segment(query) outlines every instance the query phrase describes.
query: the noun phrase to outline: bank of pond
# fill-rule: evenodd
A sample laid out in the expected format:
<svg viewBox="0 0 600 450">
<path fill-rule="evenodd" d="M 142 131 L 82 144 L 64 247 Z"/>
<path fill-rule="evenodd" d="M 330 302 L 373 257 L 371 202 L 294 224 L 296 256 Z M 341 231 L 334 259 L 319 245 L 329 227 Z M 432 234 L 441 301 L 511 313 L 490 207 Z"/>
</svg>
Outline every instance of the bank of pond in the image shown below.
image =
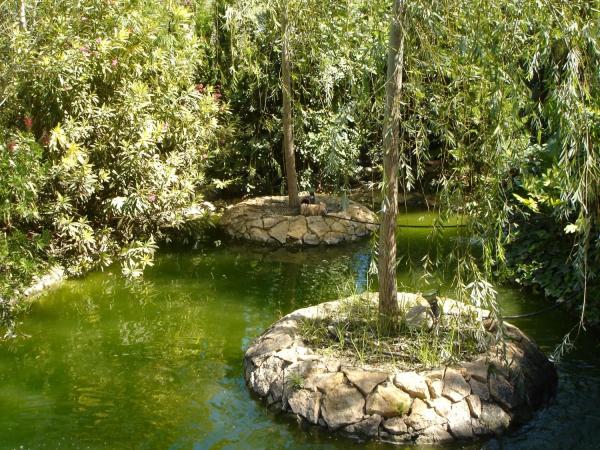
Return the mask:
<svg viewBox="0 0 600 450">
<path fill-rule="evenodd" d="M 242 356 L 249 343 L 277 319 L 294 310 L 366 289 L 370 276 L 371 248 L 368 241 L 333 247 L 286 249 L 223 240 L 219 245 L 209 242 L 195 250 L 174 249 L 161 252 L 142 280 L 131 282 L 120 276 L 118 268 L 92 273 L 82 279 L 66 281 L 43 295 L 20 321 L 18 338 L 0 343 L 0 448 L 194 448 L 383 449 L 387 444 L 375 443 L 363 444 L 311 428 L 305 429 L 287 417 L 270 412 L 247 391 L 242 371 Z M 557 396 L 528 423 L 497 439 L 448 445 L 443 448 L 588 449 L 597 448 L 595 432 L 600 422 L 600 356 L 593 336 L 584 336 L 558 366 L 559 382 Z M 511 321 L 536 341 L 546 353 L 551 353 L 573 322 L 559 309 L 539 315 Z M 513 315 L 540 310 L 547 306 L 544 300 L 510 287 L 501 287 L 498 294 L 504 314 Z M 427 244 L 427 229 L 414 228 L 400 230 L 398 239 L 403 256 L 420 255 Z M 416 290 L 418 275 L 401 265 L 398 272 L 399 283 L 407 290 Z M 427 223 L 432 217 L 418 213 L 404 216 L 407 223 Z M 451 229 L 446 232 L 448 241 L 458 238 Z"/>
</svg>

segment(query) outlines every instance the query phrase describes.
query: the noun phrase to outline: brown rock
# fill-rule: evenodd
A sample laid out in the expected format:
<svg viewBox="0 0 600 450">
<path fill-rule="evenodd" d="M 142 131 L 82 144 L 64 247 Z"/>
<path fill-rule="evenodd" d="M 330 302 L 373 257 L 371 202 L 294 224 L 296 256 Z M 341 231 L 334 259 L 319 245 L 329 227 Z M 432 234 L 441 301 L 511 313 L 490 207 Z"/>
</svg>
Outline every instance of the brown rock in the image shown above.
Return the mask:
<svg viewBox="0 0 600 450">
<path fill-rule="evenodd" d="M 356 386 L 364 395 L 370 394 L 377 385 L 387 380 L 388 374 L 384 372 L 376 371 L 368 371 L 360 369 L 347 368 L 343 368 L 343 371 L 350 382 Z"/>
<path fill-rule="evenodd" d="M 482 410 L 479 422 L 480 426 L 474 428 L 475 434 L 488 434 L 493 433 L 500 434 L 510 425 L 510 417 L 500 406 L 489 403 L 482 403 Z"/>
<path fill-rule="evenodd" d="M 319 392 L 309 391 L 305 389 L 299 389 L 292 392 L 287 398 L 288 405 L 293 412 L 305 418 L 309 422 L 313 424 L 317 424 L 319 417 L 319 411 L 322 394 Z"/>
<path fill-rule="evenodd" d="M 363 396 L 356 388 L 344 385 L 340 385 L 328 391 L 323 397 L 321 405 L 321 413 L 323 418 L 329 427 L 333 429 L 337 429 L 343 426 L 361 421 L 363 418 L 363 413 L 365 405 L 365 401 Z"/>
<path fill-rule="evenodd" d="M 344 375 L 338 371 L 334 373 L 318 373 L 308 377 L 306 380 L 304 385 L 306 388 L 317 389 L 324 393 L 326 393 L 331 390 L 344 383 Z"/>
<path fill-rule="evenodd" d="M 440 397 L 431 401 L 431 405 L 434 409 L 437 414 L 445 418 L 449 413 L 451 409 L 452 405 L 451 401 L 444 397 Z"/>
<path fill-rule="evenodd" d="M 306 217 L 301 216 L 291 220 L 290 220 L 288 233 L 288 237 L 295 240 L 301 240 L 307 231 L 307 226 Z"/>
<path fill-rule="evenodd" d="M 424 399 L 429 399 L 429 390 L 424 378 L 415 372 L 397 372 L 394 378 L 394 384 L 408 393 L 413 397 Z"/>
<path fill-rule="evenodd" d="M 447 368 L 444 377 L 444 383 L 442 395 L 448 398 L 454 402 L 460 401 L 472 392 L 470 386 L 456 369 Z"/>
<path fill-rule="evenodd" d="M 322 217 L 317 216 L 315 217 L 307 217 L 307 222 L 309 230 L 314 234 L 321 240 L 330 230 L 328 226 L 325 222 Z"/>
<path fill-rule="evenodd" d="M 272 227 L 269 231 L 270 236 L 282 244 L 286 243 L 289 226 L 288 220 L 285 220 Z"/>
<path fill-rule="evenodd" d="M 434 409 L 429 407 L 422 399 L 415 399 L 412 406 L 411 412 L 405 422 L 408 426 L 412 427 L 415 431 L 419 431 L 435 425 L 442 425 L 446 423 L 446 419 L 437 414 Z"/>
<path fill-rule="evenodd" d="M 473 378 L 469 381 L 473 394 L 478 396 L 481 400 L 486 401 L 490 401 L 490 396 L 488 388 L 487 383 L 483 383 L 478 381 Z"/>
<path fill-rule="evenodd" d="M 272 228 L 272 227 L 285 220 L 287 220 L 286 218 L 282 216 L 276 215 L 277 216 L 273 216 L 265 217 L 263 220 L 263 227 L 266 229 Z"/>
<path fill-rule="evenodd" d="M 407 433 L 408 428 L 403 418 L 398 417 L 394 417 L 386 420 L 383 424 L 384 430 L 391 434 L 398 435 Z"/>
<path fill-rule="evenodd" d="M 378 415 L 372 415 L 361 421 L 350 425 L 344 428 L 344 432 L 352 435 L 356 435 L 370 437 L 376 437 L 378 434 L 379 428 L 382 418 Z"/>
<path fill-rule="evenodd" d="M 463 367 L 465 368 L 470 377 L 478 381 L 483 382 L 487 382 L 489 366 L 485 358 L 481 358 L 476 361 L 465 363 Z"/>
<path fill-rule="evenodd" d="M 466 400 L 467 404 L 470 410 L 471 416 L 475 418 L 479 418 L 481 414 L 481 401 L 479 396 L 472 394 L 468 396 L 467 395 Z"/>
<path fill-rule="evenodd" d="M 344 239 L 344 235 L 340 233 L 336 232 L 329 232 L 324 235 L 323 240 L 327 245 L 333 245 L 337 244 L 343 240 Z"/>
<path fill-rule="evenodd" d="M 400 389 L 396 388 L 393 384 L 389 382 L 385 384 L 377 386 L 376 390 L 371 393 L 367 398 L 367 414 L 378 414 L 384 417 L 391 417 L 400 416 L 406 413 L 410 409 L 412 401 L 411 397 Z"/>
<path fill-rule="evenodd" d="M 415 443 L 421 445 L 426 444 L 449 442 L 454 440 L 451 434 L 441 425 L 432 425 L 421 431 L 415 442 Z"/>
<path fill-rule="evenodd" d="M 268 241 L 270 237 L 269 234 L 263 229 L 254 227 L 250 229 L 250 238 L 255 241 L 262 242 L 268 242 Z"/>
<path fill-rule="evenodd" d="M 513 409 L 516 405 L 517 402 L 514 388 L 508 380 L 501 375 L 495 373 L 491 373 L 489 381 L 489 388 L 491 397 L 507 409 Z"/>
<path fill-rule="evenodd" d="M 447 417 L 449 430 L 453 436 L 459 439 L 469 439 L 473 437 L 473 429 L 471 423 L 471 417 L 470 410 L 465 400 L 452 405 L 451 410 Z"/>
<path fill-rule="evenodd" d="M 320 239 L 314 234 L 310 233 L 306 233 L 303 237 L 303 242 L 308 245 L 316 245 L 320 244 Z"/>
</svg>

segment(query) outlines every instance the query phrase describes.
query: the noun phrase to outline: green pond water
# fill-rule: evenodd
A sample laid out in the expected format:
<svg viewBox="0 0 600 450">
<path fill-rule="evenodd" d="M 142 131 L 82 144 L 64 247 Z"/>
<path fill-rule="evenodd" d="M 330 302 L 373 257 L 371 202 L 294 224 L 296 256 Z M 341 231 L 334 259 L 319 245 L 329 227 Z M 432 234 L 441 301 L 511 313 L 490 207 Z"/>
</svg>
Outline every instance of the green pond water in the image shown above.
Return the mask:
<svg viewBox="0 0 600 450">
<path fill-rule="evenodd" d="M 301 307 L 336 298 L 343 292 L 365 288 L 370 257 L 369 242 L 336 247 L 290 251 L 224 241 L 221 245 L 208 244 L 196 250 L 163 251 L 141 282 L 129 283 L 121 277 L 117 268 L 63 283 L 40 298 L 22 320 L 19 339 L 0 343 L 0 448 L 181 449 L 382 449 L 399 447 L 382 444 L 362 444 L 313 429 L 304 430 L 293 420 L 270 413 L 248 393 L 242 377 L 242 356 L 250 341 L 280 316 Z M 500 439 L 443 447 L 447 448 L 566 449 L 600 449 L 596 433 L 600 426 L 600 358 L 595 337 L 589 336 L 559 365 L 560 385 L 556 398 L 530 422 Z M 513 321 L 550 353 L 574 321 L 556 309 L 541 316 Z M 499 295 L 506 315 L 538 310 L 546 306 L 543 301 L 513 289 L 502 288 Z M 400 253 L 417 261 L 427 246 L 427 229 L 401 229 L 398 234 Z M 400 283 L 416 289 L 419 279 L 401 264 L 398 275 Z M 406 223 L 428 224 L 432 217 L 421 214 L 406 214 L 400 219 Z M 448 230 L 445 241 L 449 246 L 457 240 L 456 232 Z"/>
</svg>

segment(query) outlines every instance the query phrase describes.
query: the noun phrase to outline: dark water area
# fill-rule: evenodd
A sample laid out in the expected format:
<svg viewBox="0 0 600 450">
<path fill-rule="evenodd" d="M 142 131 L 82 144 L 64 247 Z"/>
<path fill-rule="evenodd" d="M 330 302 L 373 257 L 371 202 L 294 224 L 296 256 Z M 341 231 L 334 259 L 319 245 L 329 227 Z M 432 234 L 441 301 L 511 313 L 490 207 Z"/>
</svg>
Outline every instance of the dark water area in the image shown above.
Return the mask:
<svg viewBox="0 0 600 450">
<path fill-rule="evenodd" d="M 196 250 L 172 250 L 161 253 L 142 281 L 131 283 L 122 278 L 117 267 L 66 282 L 42 296 L 22 319 L 19 338 L 0 343 L 0 448 L 51 449 L 389 449 L 402 447 L 380 444 L 362 444 L 313 429 L 304 430 L 292 419 L 272 414 L 248 394 L 242 375 L 242 355 L 249 342 L 279 317 L 298 308 L 333 299 L 366 287 L 369 281 L 370 247 L 368 242 L 331 248 L 317 248 L 292 251 L 224 241 L 221 245 L 209 244 Z M 560 383 L 556 398 L 527 424 L 496 440 L 440 447 L 448 449 L 600 449 L 595 433 L 600 427 L 600 359 L 597 336 L 587 335 L 559 365 Z M 513 320 L 549 354 L 575 321 L 558 309 L 541 316 Z M 504 313 L 512 315 L 539 310 L 548 305 L 543 300 L 509 287 L 498 290 Z M 418 262 L 429 244 L 426 229 L 399 229 L 399 253 Z M 398 280 L 406 289 L 421 289 L 418 273 L 400 264 Z M 431 216 L 409 213 L 401 218 L 408 223 L 431 223 Z M 460 238 L 450 229 L 446 238 L 449 246 Z"/>
</svg>

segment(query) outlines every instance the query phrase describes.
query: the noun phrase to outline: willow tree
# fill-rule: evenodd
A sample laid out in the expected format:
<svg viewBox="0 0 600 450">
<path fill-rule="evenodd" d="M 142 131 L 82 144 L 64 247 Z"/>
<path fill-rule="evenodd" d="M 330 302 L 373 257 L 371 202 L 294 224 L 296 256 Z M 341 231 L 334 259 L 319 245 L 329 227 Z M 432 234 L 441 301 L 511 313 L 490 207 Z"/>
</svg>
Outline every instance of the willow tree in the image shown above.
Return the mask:
<svg viewBox="0 0 600 450">
<path fill-rule="evenodd" d="M 402 12 L 403 0 L 394 0 L 392 18 L 390 27 L 386 87 L 386 97 L 383 132 L 383 162 L 384 172 L 383 187 L 384 191 L 383 204 L 383 215 L 381 223 L 380 233 L 378 267 L 379 281 L 379 307 L 380 321 L 383 329 L 389 331 L 398 320 L 399 312 L 397 299 L 396 264 L 396 221 L 398 210 L 399 133 L 400 125 L 400 97 L 402 92 L 404 57 L 404 32 Z"/>
<path fill-rule="evenodd" d="M 290 35 L 288 21 L 288 1 L 284 0 L 281 6 L 282 48 L 281 61 L 282 123 L 283 121 L 283 150 L 286 172 L 288 196 L 288 200 L 290 208 L 297 208 L 299 204 L 297 175 L 296 171 L 292 116 L 292 90 L 291 77 L 290 44 L 289 46 Z"/>
</svg>

